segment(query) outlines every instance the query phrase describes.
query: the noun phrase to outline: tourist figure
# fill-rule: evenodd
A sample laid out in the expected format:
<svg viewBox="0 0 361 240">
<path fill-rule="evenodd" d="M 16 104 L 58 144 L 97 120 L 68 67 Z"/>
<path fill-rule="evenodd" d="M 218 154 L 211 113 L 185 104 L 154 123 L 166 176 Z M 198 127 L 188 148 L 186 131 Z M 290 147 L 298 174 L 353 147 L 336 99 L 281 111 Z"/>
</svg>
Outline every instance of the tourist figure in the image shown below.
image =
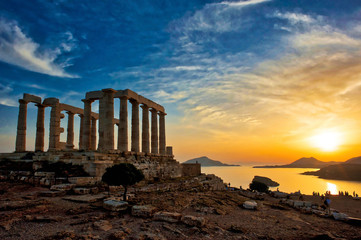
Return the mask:
<svg viewBox="0 0 361 240">
<path fill-rule="evenodd" d="M 326 208 L 326 213 L 330 214 L 330 205 L 331 201 L 329 197 L 326 197 L 325 201 L 324 199 L 324 204 Z"/>
</svg>

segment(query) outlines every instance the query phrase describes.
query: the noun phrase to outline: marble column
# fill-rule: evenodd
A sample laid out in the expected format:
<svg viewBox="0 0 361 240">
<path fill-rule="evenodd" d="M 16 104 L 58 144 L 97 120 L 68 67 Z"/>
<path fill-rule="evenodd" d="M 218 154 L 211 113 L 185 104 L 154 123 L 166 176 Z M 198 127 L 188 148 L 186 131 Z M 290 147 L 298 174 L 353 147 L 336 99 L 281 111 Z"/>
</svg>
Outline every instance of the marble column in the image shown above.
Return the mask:
<svg viewBox="0 0 361 240">
<path fill-rule="evenodd" d="M 60 126 L 60 113 L 59 100 L 57 99 L 52 100 L 55 102 L 55 103 L 51 105 L 50 122 L 49 141 L 49 150 L 60 150 L 60 135 L 61 131 Z"/>
<path fill-rule="evenodd" d="M 157 117 L 157 110 L 153 109 L 151 111 L 151 153 L 156 154 L 158 154 L 158 134 Z"/>
<path fill-rule="evenodd" d="M 99 142 L 98 149 L 101 150 L 114 150 L 114 94 L 116 91 L 112 89 L 103 89 L 103 96 L 99 101 Z"/>
<path fill-rule="evenodd" d="M 82 149 L 86 150 L 90 150 L 91 144 L 91 105 L 93 101 L 88 99 L 84 99 L 82 100 L 84 103 L 84 111 L 83 128 Z"/>
<path fill-rule="evenodd" d="M 45 111 L 45 106 L 41 104 L 36 104 L 37 108 L 38 108 L 36 130 L 35 150 L 36 151 L 44 151 L 44 143 L 45 129 L 44 125 Z"/>
<path fill-rule="evenodd" d="M 131 151 L 134 152 L 140 152 L 139 143 L 139 102 L 137 102 L 137 101 L 133 99 L 130 101 L 132 105 L 132 115 L 131 138 Z"/>
<path fill-rule="evenodd" d="M 125 97 L 120 97 L 120 106 L 119 117 L 118 136 L 118 150 L 124 152 L 128 151 L 128 98 L 124 96 Z"/>
<path fill-rule="evenodd" d="M 80 118 L 79 134 L 79 150 L 83 148 L 82 146 L 83 142 L 83 129 L 84 119 L 83 114 L 78 114 L 78 115 Z"/>
<path fill-rule="evenodd" d="M 22 152 L 26 151 L 26 133 L 27 113 L 27 106 L 28 102 L 22 99 L 20 99 L 19 102 L 19 110 L 17 127 L 16 146 L 15 152 Z"/>
<path fill-rule="evenodd" d="M 142 151 L 143 153 L 147 153 L 151 152 L 149 150 L 150 143 L 149 145 L 149 107 L 146 105 L 144 104 L 140 107 L 142 107 Z"/>
<path fill-rule="evenodd" d="M 92 117 L 91 122 L 91 150 L 95 151 L 96 149 L 96 125 L 97 119 L 94 117 Z"/>
<path fill-rule="evenodd" d="M 166 153 L 166 141 L 165 124 L 165 116 L 166 114 L 162 112 L 160 112 L 159 115 L 159 152 L 161 155 L 165 155 Z"/>
<path fill-rule="evenodd" d="M 73 113 L 69 111 L 67 112 L 68 116 L 68 120 L 67 133 L 67 137 L 66 148 L 69 149 L 73 149 L 74 147 L 74 113 Z"/>
</svg>

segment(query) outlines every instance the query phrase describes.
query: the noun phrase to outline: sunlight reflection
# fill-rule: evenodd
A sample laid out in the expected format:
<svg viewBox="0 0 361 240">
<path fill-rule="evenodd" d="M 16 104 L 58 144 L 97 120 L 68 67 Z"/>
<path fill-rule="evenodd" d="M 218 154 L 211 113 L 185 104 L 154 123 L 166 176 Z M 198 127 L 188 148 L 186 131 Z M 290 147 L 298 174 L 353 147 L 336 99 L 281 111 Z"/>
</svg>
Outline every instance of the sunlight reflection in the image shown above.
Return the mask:
<svg viewBox="0 0 361 240">
<path fill-rule="evenodd" d="M 336 185 L 331 183 L 327 182 L 327 191 L 331 191 L 329 192 L 333 195 L 337 195 L 338 194 L 337 187 Z"/>
</svg>

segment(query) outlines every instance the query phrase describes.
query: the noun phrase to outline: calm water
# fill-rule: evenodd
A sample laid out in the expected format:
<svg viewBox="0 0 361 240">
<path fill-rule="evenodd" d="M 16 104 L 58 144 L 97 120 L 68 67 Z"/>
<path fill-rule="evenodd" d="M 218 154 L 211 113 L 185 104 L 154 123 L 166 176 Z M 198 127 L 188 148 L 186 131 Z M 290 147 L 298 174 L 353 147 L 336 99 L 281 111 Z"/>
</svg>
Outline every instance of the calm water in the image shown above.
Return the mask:
<svg viewBox="0 0 361 240">
<path fill-rule="evenodd" d="M 230 166 L 228 167 L 202 167 L 202 173 L 210 174 L 214 174 L 222 178 L 225 183 L 231 183 L 231 186 L 237 187 L 242 186 L 244 189 L 248 188 L 250 183 L 255 175 L 268 177 L 280 184 L 279 189 L 280 191 L 289 192 L 294 192 L 299 190 L 305 194 L 312 194 L 313 191 L 323 193 L 330 190 L 332 194 L 336 194 L 339 191 L 348 191 L 351 195 L 354 190 L 361 196 L 361 182 L 334 180 L 327 180 L 319 178 L 315 176 L 304 175 L 298 174 L 307 171 L 314 171 L 319 169 L 291 168 L 252 168 L 252 166 Z M 270 189 L 276 189 L 275 187 Z"/>
</svg>

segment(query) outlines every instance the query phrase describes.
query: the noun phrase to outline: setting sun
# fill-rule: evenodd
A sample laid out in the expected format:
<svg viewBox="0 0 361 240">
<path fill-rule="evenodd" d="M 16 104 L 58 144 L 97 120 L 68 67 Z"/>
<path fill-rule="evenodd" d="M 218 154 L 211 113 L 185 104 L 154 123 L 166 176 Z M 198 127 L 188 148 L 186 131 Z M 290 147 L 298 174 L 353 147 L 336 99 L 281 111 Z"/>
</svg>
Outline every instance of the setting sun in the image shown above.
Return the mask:
<svg viewBox="0 0 361 240">
<path fill-rule="evenodd" d="M 341 138 L 342 138 L 340 133 L 335 131 L 330 130 L 326 130 L 322 132 L 312 137 L 311 136 L 311 141 L 312 145 L 322 150 L 322 151 L 329 152 L 337 150 L 339 146 L 341 143 Z"/>
</svg>

